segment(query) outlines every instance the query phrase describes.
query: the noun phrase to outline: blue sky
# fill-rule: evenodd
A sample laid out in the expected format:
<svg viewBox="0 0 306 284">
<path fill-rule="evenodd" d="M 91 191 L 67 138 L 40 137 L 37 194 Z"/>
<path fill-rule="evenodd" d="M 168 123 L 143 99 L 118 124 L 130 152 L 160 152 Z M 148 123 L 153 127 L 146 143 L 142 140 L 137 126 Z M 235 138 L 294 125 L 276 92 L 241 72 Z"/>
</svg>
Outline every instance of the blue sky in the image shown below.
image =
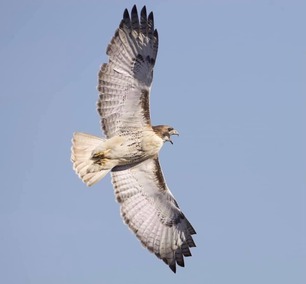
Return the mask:
<svg viewBox="0 0 306 284">
<path fill-rule="evenodd" d="M 69 1 L 30 1 L 1 1 L 0 6 L 0 77 L 1 82 L 0 105 L 1 126 L 0 255 L 0 282 L 8 284 L 94 283 L 172 283 L 207 283 L 211 284 L 306 283 L 306 196 L 305 192 L 306 152 L 305 114 L 306 96 L 306 74 L 305 1 L 253 1 L 249 0 L 183 1 Z M 156 28 L 159 32 L 160 44 L 151 97 L 151 116 L 154 124 L 170 124 L 180 132 L 173 145 L 165 144 L 159 156 L 167 182 L 183 211 L 198 232 L 195 238 L 197 248 L 192 250 L 193 256 L 185 260 L 186 267 L 174 275 L 166 265 L 141 247 L 140 243 L 122 222 L 114 195 L 109 176 L 89 190 L 73 172 L 70 160 L 71 134 L 77 130 L 101 136 L 96 104 L 98 95 L 96 90 L 98 67 L 107 60 L 105 50 L 119 23 L 125 8 L 131 9 L 134 3 L 141 7 L 146 3 L 148 11 L 154 10 Z"/>
</svg>

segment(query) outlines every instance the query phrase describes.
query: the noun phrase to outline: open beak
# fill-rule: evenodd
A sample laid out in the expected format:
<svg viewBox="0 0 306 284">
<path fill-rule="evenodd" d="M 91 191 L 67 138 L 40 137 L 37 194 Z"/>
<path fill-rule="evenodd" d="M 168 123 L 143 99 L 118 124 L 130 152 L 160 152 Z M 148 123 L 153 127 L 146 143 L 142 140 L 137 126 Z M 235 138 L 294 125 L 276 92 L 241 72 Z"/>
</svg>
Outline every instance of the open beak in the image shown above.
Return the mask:
<svg viewBox="0 0 306 284">
<path fill-rule="evenodd" d="M 173 141 L 171 139 L 171 135 L 175 135 L 179 136 L 178 130 L 177 132 L 174 128 L 173 131 L 172 129 L 169 133 L 169 141 L 173 146 Z"/>
</svg>

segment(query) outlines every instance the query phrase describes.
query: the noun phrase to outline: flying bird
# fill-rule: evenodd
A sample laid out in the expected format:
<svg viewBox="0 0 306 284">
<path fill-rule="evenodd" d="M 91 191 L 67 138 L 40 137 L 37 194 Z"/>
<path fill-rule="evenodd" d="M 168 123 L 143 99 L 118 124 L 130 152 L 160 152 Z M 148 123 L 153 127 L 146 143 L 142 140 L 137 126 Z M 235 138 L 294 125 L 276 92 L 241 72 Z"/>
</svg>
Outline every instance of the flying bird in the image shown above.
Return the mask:
<svg viewBox="0 0 306 284">
<path fill-rule="evenodd" d="M 73 134 L 71 159 L 73 163 L 73 169 L 86 185 L 91 186 L 95 184 L 110 172 L 116 198 L 120 206 L 122 218 L 145 247 L 168 265 L 172 271 L 176 273 L 176 264 L 184 268 L 184 257 L 191 256 L 190 248 L 195 246 L 192 236 L 196 232 L 179 207 L 174 197 L 166 184 L 159 161 L 158 154 L 164 143 L 168 141 L 172 143 L 171 135 L 179 135 L 173 127 L 166 125 L 151 126 L 149 98 L 158 48 L 158 33 L 154 26 L 154 21 L 152 11 L 148 16 L 144 5 L 139 16 L 135 5 L 131 11 L 131 15 L 125 10 L 120 24 L 107 48 L 109 62 L 102 65 L 98 78 L 99 99 L 97 103 L 97 109 L 101 119 L 101 125 L 106 137 L 102 138 L 83 133 L 77 132 Z"/>
</svg>

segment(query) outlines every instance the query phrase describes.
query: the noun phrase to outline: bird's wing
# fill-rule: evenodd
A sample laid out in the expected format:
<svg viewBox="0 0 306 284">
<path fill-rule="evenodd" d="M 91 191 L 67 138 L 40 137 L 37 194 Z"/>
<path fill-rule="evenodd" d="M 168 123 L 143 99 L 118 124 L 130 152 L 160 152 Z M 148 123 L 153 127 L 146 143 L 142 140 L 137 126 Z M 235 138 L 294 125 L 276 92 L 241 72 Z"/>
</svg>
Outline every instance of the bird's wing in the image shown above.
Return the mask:
<svg viewBox="0 0 306 284">
<path fill-rule="evenodd" d="M 192 235 L 196 233 L 192 226 L 183 214 L 165 182 L 158 159 L 158 158 L 146 160 L 143 162 L 133 166 L 119 167 L 114 168 L 112 172 L 112 180 L 115 190 L 116 197 L 121 206 L 121 213 L 124 220 L 135 234 L 144 246 L 162 260 L 175 272 L 176 270 L 176 263 L 181 266 L 184 266 L 184 260 L 183 256 L 191 256 L 189 248 L 195 246 Z"/>
<path fill-rule="evenodd" d="M 150 89 L 153 77 L 153 69 L 157 55 L 158 45 L 158 34 L 156 29 L 154 29 L 154 21 L 152 11 L 147 17 L 146 7 L 144 6 L 140 14 L 140 19 L 135 5 L 131 12 L 131 18 L 127 10 L 124 11 L 123 18 L 119 26 L 107 49 L 107 54 L 109 57 L 109 63 L 103 64 L 99 73 L 99 78 L 98 89 L 100 93 L 97 108 L 101 118 L 102 127 L 107 137 L 110 137 L 127 131 L 141 128 L 150 124 L 149 100 Z"/>
</svg>

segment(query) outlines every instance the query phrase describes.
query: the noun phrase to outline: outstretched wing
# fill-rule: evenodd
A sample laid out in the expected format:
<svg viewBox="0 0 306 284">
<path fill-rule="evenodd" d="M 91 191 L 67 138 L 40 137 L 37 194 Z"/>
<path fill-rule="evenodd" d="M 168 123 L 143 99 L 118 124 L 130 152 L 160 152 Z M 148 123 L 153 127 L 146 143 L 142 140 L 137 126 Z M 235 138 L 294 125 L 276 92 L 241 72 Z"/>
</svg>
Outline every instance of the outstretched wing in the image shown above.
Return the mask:
<svg viewBox="0 0 306 284">
<path fill-rule="evenodd" d="M 130 17 L 127 9 L 124 11 L 123 18 L 118 28 L 107 49 L 107 54 L 109 57 L 109 63 L 103 64 L 99 73 L 99 80 L 98 89 L 100 93 L 99 99 L 97 105 L 98 111 L 102 119 L 101 121 L 102 127 L 107 137 L 111 137 L 120 133 L 141 128 L 150 124 L 149 99 L 150 89 L 153 77 L 153 68 L 155 63 L 158 47 L 158 34 L 154 27 L 153 13 L 151 12 L 148 17 L 145 5 L 141 11 L 139 20 L 136 6 L 134 6 Z"/>
<path fill-rule="evenodd" d="M 183 214 L 173 196 L 165 183 L 158 159 L 159 158 L 151 159 L 130 167 L 118 167 L 113 169 L 112 174 L 112 180 L 115 190 L 116 197 L 121 206 L 121 213 L 124 220 L 133 231 L 144 246 L 167 264 L 175 273 L 177 264 L 184 267 L 184 256 L 191 256 L 189 247 L 195 247 L 192 235 L 196 233 L 192 226 Z"/>
</svg>

